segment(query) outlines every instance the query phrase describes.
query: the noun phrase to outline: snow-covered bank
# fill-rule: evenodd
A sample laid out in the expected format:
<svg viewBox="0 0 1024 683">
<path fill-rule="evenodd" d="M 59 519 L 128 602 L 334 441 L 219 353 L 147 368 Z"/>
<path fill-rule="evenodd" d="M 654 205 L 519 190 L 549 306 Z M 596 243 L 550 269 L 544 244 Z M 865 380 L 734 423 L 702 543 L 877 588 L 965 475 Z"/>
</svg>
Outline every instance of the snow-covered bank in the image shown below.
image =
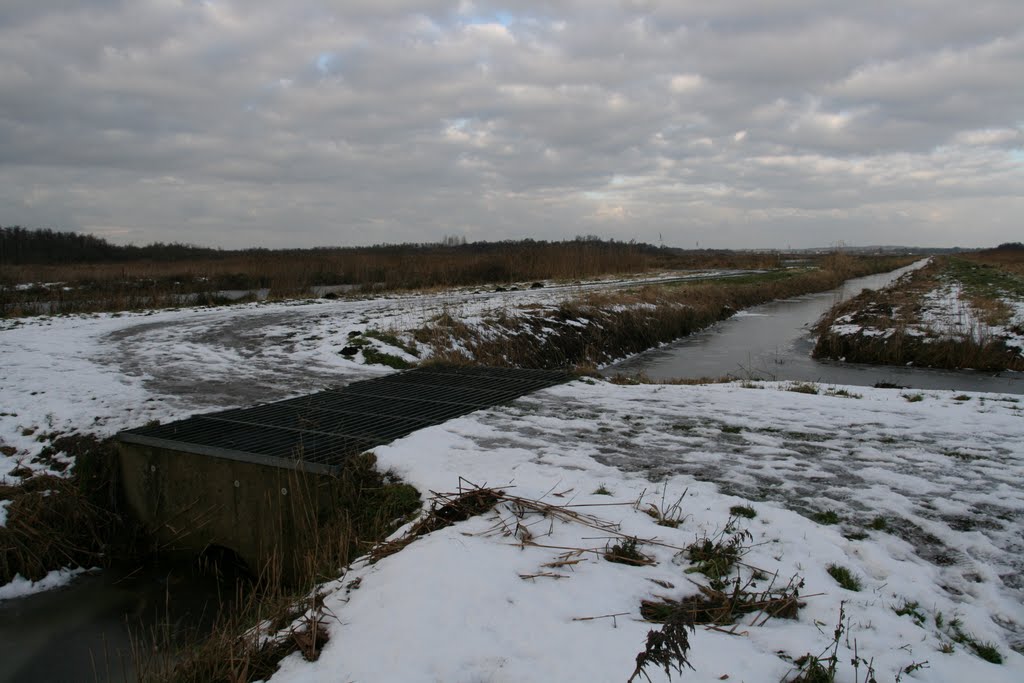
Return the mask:
<svg viewBox="0 0 1024 683">
<path fill-rule="evenodd" d="M 745 617 L 732 634 L 697 627 L 684 680 L 778 681 L 796 668 L 792 660 L 827 650 L 844 600 L 849 634 L 840 639 L 838 680 L 853 681 L 852 648 L 875 668 L 877 680 L 891 680 L 910 664 L 928 662 L 902 679 L 936 681 L 1018 681 L 1024 677 L 1024 658 L 1010 648 L 1022 646 L 1024 603 L 1021 581 L 1024 451 L 1024 415 L 1015 399 L 991 395 L 958 400 L 951 392 L 931 392 L 912 402 L 898 391 L 857 389 L 862 399 L 788 392 L 785 385 L 629 386 L 577 382 L 425 430 L 376 451 L 380 460 L 422 490 L 454 491 L 461 476 L 479 485 L 506 486 L 516 495 L 568 506 L 619 525 L 621 533 L 657 542 L 640 546 L 657 564 L 639 567 L 608 563 L 601 553 L 615 535 L 534 514 L 518 517 L 509 505 L 421 538 L 378 564 L 358 567 L 332 586 L 326 604 L 331 636 L 318 663 L 289 657 L 274 681 L 419 681 L 626 680 L 652 626 L 639 620 L 640 599 L 661 596 L 678 599 L 698 592 L 681 547 L 723 530 L 732 506 L 752 500 L 757 517 L 740 523 L 752 534 L 743 579 L 755 568 L 784 582 L 802 576 L 806 604 L 797 620 L 772 619 L 762 626 Z M 642 511 L 648 505 L 671 506 L 683 493 L 679 528 L 666 528 Z M 951 625 L 977 642 L 993 643 L 1005 660 L 1000 666 L 980 659 Z M 825 569 L 830 563 L 849 568 L 864 584 L 858 593 L 841 588 Z M 834 511 L 841 522 L 824 526 L 798 513 Z M 913 614 L 897 614 L 896 609 L 917 603 Z M 875 519 L 884 519 L 886 530 L 870 528 Z M 568 553 L 580 562 L 560 565 Z M 648 670 L 655 681 L 665 674 Z"/>
<path fill-rule="evenodd" d="M 819 340 L 815 352 L 816 356 L 870 363 L 911 364 L 929 367 L 1024 370 L 1024 281 L 1013 266 L 997 261 L 990 263 L 980 256 L 974 261 L 950 258 L 934 259 L 927 267 L 904 276 L 885 289 L 864 293 L 851 302 L 835 307 L 818 325 Z"/>
</svg>

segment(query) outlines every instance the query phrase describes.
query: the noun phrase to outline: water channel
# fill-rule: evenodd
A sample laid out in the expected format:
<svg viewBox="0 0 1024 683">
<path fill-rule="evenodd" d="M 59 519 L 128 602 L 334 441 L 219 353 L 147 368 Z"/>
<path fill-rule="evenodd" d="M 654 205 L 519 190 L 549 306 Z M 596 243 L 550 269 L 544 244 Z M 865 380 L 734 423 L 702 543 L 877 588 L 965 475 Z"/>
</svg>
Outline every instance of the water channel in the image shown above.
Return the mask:
<svg viewBox="0 0 1024 683">
<path fill-rule="evenodd" d="M 180 645 L 211 629 L 221 608 L 229 608 L 234 599 L 233 582 L 207 572 L 199 572 L 194 565 L 164 562 L 153 566 L 117 566 L 76 576 L 69 586 L 0 602 L 0 683 L 31 681 L 135 681 L 137 672 L 133 648 L 142 651 L 148 646 Z"/>
<path fill-rule="evenodd" d="M 881 383 L 916 389 L 937 389 L 1024 394 L 1024 373 L 1014 372 L 997 373 L 848 363 L 810 358 L 814 343 L 811 328 L 823 314 L 836 304 L 854 296 L 864 290 L 884 287 L 905 273 L 925 264 L 921 261 L 899 270 L 849 280 L 836 290 L 772 302 L 746 310 L 699 333 L 670 344 L 639 354 L 605 369 L 605 375 L 643 373 L 655 380 L 692 379 L 726 377 L 872 386 Z"/>
</svg>

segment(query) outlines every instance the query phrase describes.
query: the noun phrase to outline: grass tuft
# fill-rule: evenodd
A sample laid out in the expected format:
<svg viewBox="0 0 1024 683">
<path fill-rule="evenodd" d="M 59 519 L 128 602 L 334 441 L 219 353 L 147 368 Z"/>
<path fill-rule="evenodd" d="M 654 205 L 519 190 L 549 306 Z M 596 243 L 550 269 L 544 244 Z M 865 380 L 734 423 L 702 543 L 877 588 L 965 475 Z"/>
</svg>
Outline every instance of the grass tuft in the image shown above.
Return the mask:
<svg viewBox="0 0 1024 683">
<path fill-rule="evenodd" d="M 811 516 L 811 519 L 823 525 L 834 525 L 839 523 L 841 519 L 837 512 L 829 508 L 828 510 L 815 513 Z"/>
<path fill-rule="evenodd" d="M 904 599 L 899 606 L 893 606 L 893 611 L 900 616 L 910 616 L 917 626 L 923 626 L 926 621 L 926 617 L 920 610 L 920 606 L 918 602 Z"/>
<path fill-rule="evenodd" d="M 721 590 L 737 562 L 749 550 L 745 544 L 752 540 L 752 536 L 748 530 L 737 530 L 735 525 L 736 519 L 731 517 L 722 532 L 713 537 L 706 535 L 696 540 L 686 548 L 685 553 L 694 566 L 687 569 L 687 573 L 698 572 L 707 576 L 713 589 Z"/>
<path fill-rule="evenodd" d="M 889 529 L 888 520 L 883 516 L 875 516 L 871 521 L 868 526 L 870 529 L 878 531 L 885 531 Z"/>
<path fill-rule="evenodd" d="M 369 346 L 365 346 L 362 350 L 363 357 L 366 363 L 384 365 L 396 369 L 402 370 L 414 367 L 411 363 L 397 356 L 380 351 Z"/>
<path fill-rule="evenodd" d="M 621 540 L 610 547 L 606 547 L 604 557 L 607 561 L 632 566 L 641 566 L 650 565 L 654 563 L 652 558 L 638 551 L 639 541 L 636 537 L 630 537 Z"/>
<path fill-rule="evenodd" d="M 746 505 L 736 505 L 731 507 L 730 508 L 730 514 L 735 517 L 739 517 L 748 519 L 752 519 L 757 516 L 757 512 L 752 506 Z"/>
<path fill-rule="evenodd" d="M 831 564 L 827 568 L 827 572 L 843 588 L 850 591 L 859 592 L 862 587 L 860 579 L 847 568 L 839 565 Z"/>
</svg>

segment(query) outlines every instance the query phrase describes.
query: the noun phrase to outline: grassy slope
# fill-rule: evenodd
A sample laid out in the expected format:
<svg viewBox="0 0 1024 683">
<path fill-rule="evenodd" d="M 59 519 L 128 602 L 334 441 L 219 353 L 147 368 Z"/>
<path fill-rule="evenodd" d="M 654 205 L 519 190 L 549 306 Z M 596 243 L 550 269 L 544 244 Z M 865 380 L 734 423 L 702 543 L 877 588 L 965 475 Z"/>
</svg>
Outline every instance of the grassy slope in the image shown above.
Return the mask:
<svg viewBox="0 0 1024 683">
<path fill-rule="evenodd" d="M 1024 370 L 1024 360 L 1019 349 L 1007 344 L 1005 334 L 1022 333 L 1014 320 L 1014 303 L 1024 302 L 1024 253 L 1006 254 L 997 252 L 976 254 L 969 258 L 939 257 L 926 267 L 880 291 L 869 291 L 835 307 L 824 316 L 816 328 L 819 338 L 814 351 L 814 357 L 840 359 L 855 362 L 900 365 L 909 364 L 942 368 L 972 368 L 982 370 Z M 925 318 L 930 305 L 927 297 L 941 291 L 960 291 L 960 296 L 946 299 L 947 307 L 955 302 L 958 310 L 939 311 L 955 321 L 968 321 L 963 327 L 941 326 Z"/>
</svg>

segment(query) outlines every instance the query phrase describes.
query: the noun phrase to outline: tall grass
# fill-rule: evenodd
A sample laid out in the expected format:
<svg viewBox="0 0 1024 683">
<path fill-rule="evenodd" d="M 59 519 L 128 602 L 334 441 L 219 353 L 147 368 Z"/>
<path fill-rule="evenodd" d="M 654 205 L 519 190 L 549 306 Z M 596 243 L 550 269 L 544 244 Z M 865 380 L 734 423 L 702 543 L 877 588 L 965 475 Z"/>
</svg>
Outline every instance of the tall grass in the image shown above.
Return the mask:
<svg viewBox="0 0 1024 683">
<path fill-rule="evenodd" d="M 388 473 L 379 472 L 372 453 L 350 458 L 337 476 L 326 482 L 309 478 L 294 483 L 289 497 L 309 503 L 298 512 L 306 517 L 294 527 L 301 529 L 300 550 L 291 557 L 276 553 L 227 591 L 211 632 L 184 633 L 169 622 L 133 636 L 132 664 L 138 681 L 251 681 L 269 678 L 282 658 L 295 651 L 314 659 L 329 635 L 323 624 L 314 587 L 341 574 L 349 563 L 384 538 L 420 506 L 420 492 Z M 106 566 L 133 562 L 141 564 L 154 561 L 161 552 L 122 506 L 118 480 L 117 453 L 112 443 L 87 435 L 58 438 L 48 450 L 64 452 L 76 459 L 68 476 L 38 475 L 16 484 L 0 485 L 0 499 L 9 501 L 6 524 L 0 527 L 0 586 L 18 575 L 36 581 L 58 568 Z M 330 506 L 318 504 L 324 486 L 330 491 Z"/>
<path fill-rule="evenodd" d="M 251 290 L 269 287 L 271 298 L 309 297 L 314 286 L 346 285 L 362 292 L 534 281 L 544 279 L 568 280 L 612 274 L 637 273 L 663 269 L 718 268 L 764 268 L 778 265 L 778 254 L 717 251 L 682 251 L 635 244 L 586 240 L 550 243 L 530 241 L 470 244 L 458 246 L 418 245 L 366 248 L 228 252 L 220 255 L 181 261 L 146 261 L 65 265 L 5 265 L 0 276 L 0 315 L 8 316 L 171 307 L 194 303 L 226 303 L 217 293 L 224 290 Z M 34 282 L 34 287 L 16 287 Z"/>
<path fill-rule="evenodd" d="M 212 630 L 190 643 L 177 642 L 168 628 L 159 628 L 135 638 L 133 658 L 138 680 L 156 683 L 212 681 L 253 681 L 270 678 L 282 658 L 298 650 L 306 660 L 315 660 L 330 634 L 323 617 L 323 603 L 316 586 L 341 575 L 347 565 L 393 531 L 397 525 L 420 507 L 420 493 L 390 474 L 379 471 L 372 453 L 350 458 L 336 478 L 328 483 L 334 503 L 325 511 L 314 502 L 319 496 L 314 490 L 301 497 L 308 503 L 300 512 L 308 516 L 300 553 L 295 557 L 272 556 L 257 569 L 251 583 L 238 586 L 230 608 L 221 611 Z M 300 485 L 324 486 L 306 478 Z M 301 486 L 292 486 L 292 498 L 301 491 Z"/>
<path fill-rule="evenodd" d="M 821 269 L 775 271 L 751 277 L 666 285 L 652 285 L 626 291 L 592 293 L 548 308 L 498 313 L 472 327 L 445 313 L 427 325 L 412 332 L 414 339 L 432 347 L 432 360 L 448 363 L 472 363 L 539 368 L 599 365 L 691 334 L 748 307 L 772 300 L 834 288 L 851 277 L 893 269 L 905 264 L 906 260 L 866 259 L 841 255 L 827 259 Z"/>
</svg>

